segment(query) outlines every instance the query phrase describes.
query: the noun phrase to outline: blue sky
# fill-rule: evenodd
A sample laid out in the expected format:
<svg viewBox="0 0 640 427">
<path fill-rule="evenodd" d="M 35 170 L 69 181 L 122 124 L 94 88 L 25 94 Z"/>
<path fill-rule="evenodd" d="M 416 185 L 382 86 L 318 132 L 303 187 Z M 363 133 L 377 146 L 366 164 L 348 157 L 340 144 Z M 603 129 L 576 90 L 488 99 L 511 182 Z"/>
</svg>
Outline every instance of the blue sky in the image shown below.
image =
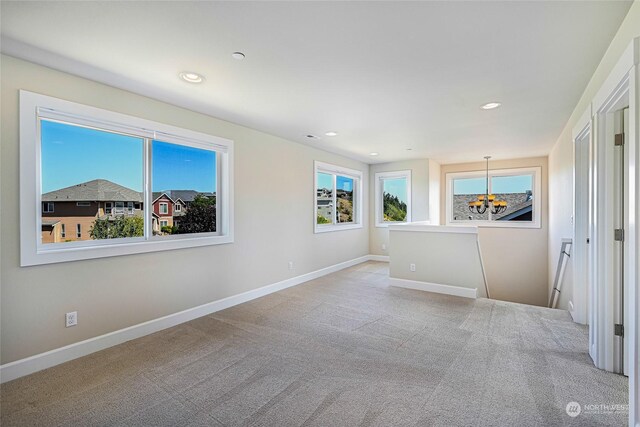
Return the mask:
<svg viewBox="0 0 640 427">
<path fill-rule="evenodd" d="M 216 175 L 215 171 L 216 159 L 216 152 L 157 141 L 153 141 L 152 148 L 153 162 L 152 191 L 175 190 L 195 190 L 201 192 L 216 192 Z"/>
<path fill-rule="evenodd" d="M 143 140 L 138 138 L 42 120 L 41 124 L 42 158 L 42 192 L 44 193 L 96 179 L 106 179 L 137 191 L 142 191 L 143 183 Z"/>
<path fill-rule="evenodd" d="M 532 190 L 533 185 L 532 180 L 532 175 L 522 175 L 518 176 L 497 176 L 491 178 L 491 191 L 493 194 L 514 193 L 523 193 L 528 190 Z M 484 194 L 486 190 L 486 177 L 481 178 L 467 178 L 454 180 L 454 194 L 458 195 L 469 194 Z"/>
<path fill-rule="evenodd" d="M 44 193 L 96 179 L 105 179 L 137 191 L 143 191 L 143 140 L 139 138 L 55 122 L 42 120 L 41 125 L 42 157 L 42 192 Z M 176 189 L 191 189 L 204 192 L 212 192 L 216 191 L 215 152 L 156 141 L 153 141 L 153 191 Z"/>
<path fill-rule="evenodd" d="M 333 175 L 322 173 L 317 173 L 318 188 L 320 189 L 324 188 L 329 189 L 333 189 Z M 336 184 L 339 189 L 347 191 L 352 191 L 353 187 L 354 179 L 345 177 L 338 175 L 336 178 Z"/>
<path fill-rule="evenodd" d="M 397 196 L 399 200 L 406 203 L 407 201 L 407 193 L 406 178 L 394 178 L 390 179 L 385 179 L 383 182 L 383 192 L 388 193 L 392 195 Z"/>
</svg>

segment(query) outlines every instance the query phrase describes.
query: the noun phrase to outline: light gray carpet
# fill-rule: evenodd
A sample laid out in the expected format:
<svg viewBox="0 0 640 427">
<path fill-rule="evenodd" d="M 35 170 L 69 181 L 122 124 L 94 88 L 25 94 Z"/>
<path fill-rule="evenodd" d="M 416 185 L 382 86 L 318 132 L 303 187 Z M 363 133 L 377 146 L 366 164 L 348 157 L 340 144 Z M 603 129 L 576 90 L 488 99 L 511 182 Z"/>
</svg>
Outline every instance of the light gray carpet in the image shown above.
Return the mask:
<svg viewBox="0 0 640 427">
<path fill-rule="evenodd" d="M 627 378 L 595 369 L 587 353 L 587 329 L 573 323 L 567 312 L 483 299 L 474 300 L 388 287 L 388 264 L 369 262 L 307 283 L 26 377 L 1 386 L 1 425 L 62 425 L 343 426 L 442 426 L 627 425 L 627 413 L 566 415 L 565 408 L 570 401 L 586 404 L 627 404 L 628 398 Z"/>
</svg>

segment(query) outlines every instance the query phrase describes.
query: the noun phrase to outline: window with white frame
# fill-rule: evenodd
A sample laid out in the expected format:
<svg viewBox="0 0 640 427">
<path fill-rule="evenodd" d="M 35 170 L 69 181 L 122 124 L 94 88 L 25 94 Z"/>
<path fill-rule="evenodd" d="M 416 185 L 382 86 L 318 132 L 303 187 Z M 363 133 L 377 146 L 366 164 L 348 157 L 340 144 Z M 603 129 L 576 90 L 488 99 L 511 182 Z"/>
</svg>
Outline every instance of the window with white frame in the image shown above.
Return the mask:
<svg viewBox="0 0 640 427">
<path fill-rule="evenodd" d="M 360 171 L 316 161 L 314 165 L 315 198 L 314 221 L 316 233 L 357 228 L 362 228 L 362 172 Z"/>
<path fill-rule="evenodd" d="M 403 171 L 381 172 L 375 174 L 375 215 L 377 227 L 385 227 L 391 224 L 398 223 L 411 222 L 411 170 L 405 170 Z"/>
<path fill-rule="evenodd" d="M 66 238 L 66 228 L 64 223 L 62 224 L 61 225 L 61 238 Z"/>
<path fill-rule="evenodd" d="M 124 202 L 120 201 L 116 201 L 115 204 L 114 212 L 116 215 L 125 213 L 124 212 Z"/>
<path fill-rule="evenodd" d="M 54 203 L 52 202 L 43 202 L 42 205 L 43 207 L 42 212 L 45 213 L 54 213 Z"/>
<path fill-rule="evenodd" d="M 532 167 L 530 168 L 504 169 L 490 170 L 487 180 L 486 171 L 451 173 L 446 174 L 446 221 L 447 225 L 477 225 L 499 227 L 511 227 L 540 228 L 541 192 L 541 167 Z"/>
<path fill-rule="evenodd" d="M 22 266 L 233 242 L 233 142 L 222 138 L 20 90 L 20 197 L 22 213 L 20 229 Z M 171 227 L 171 233 L 155 234 L 153 227 L 151 202 L 153 192 L 177 190 L 194 190 L 197 194 L 189 209 L 183 209 L 180 225 Z M 86 219 L 87 210 L 95 207 L 94 217 L 83 233 L 81 223 L 76 224 L 77 241 L 63 242 L 43 238 L 43 221 Z M 33 209 L 33 203 L 43 207 L 38 211 Z M 75 168 L 65 167 L 72 160 Z M 54 202 L 61 206 L 54 213 Z"/>
<path fill-rule="evenodd" d="M 164 202 L 160 202 L 162 203 L 159 203 L 159 213 L 164 215 L 168 214 L 168 203 Z"/>
</svg>

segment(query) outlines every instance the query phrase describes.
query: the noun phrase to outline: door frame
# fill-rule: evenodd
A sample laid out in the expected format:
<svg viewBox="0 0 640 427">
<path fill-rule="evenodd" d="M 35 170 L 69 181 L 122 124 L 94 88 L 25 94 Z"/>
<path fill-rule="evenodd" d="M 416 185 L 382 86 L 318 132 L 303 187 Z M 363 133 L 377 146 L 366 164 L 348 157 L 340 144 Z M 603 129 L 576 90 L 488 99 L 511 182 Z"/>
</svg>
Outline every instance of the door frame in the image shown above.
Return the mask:
<svg viewBox="0 0 640 427">
<path fill-rule="evenodd" d="M 613 231 L 613 192 L 608 190 L 613 184 L 614 174 L 613 165 L 614 151 L 613 136 L 611 132 L 607 133 L 607 121 L 611 122 L 611 114 L 629 105 L 629 133 L 626 137 L 624 149 L 626 164 L 625 190 L 624 253 L 624 312 L 626 359 L 635 362 L 640 355 L 637 335 L 640 330 L 640 294 L 638 290 L 640 242 L 640 197 L 636 194 L 640 188 L 640 158 L 638 109 L 640 105 L 640 77 L 638 69 L 640 54 L 640 38 L 636 38 L 629 45 L 593 100 L 594 174 L 594 232 L 592 236 L 594 249 L 594 289 L 593 295 L 594 324 L 590 325 L 595 341 L 595 347 L 592 357 L 597 368 L 614 371 L 614 334 L 613 330 L 615 307 L 615 302 L 612 287 L 606 285 L 612 283 L 615 268 L 612 250 L 614 246 Z M 640 426 L 640 381 L 637 363 L 629 363 L 628 367 L 629 385 L 629 425 Z"/>
<path fill-rule="evenodd" d="M 591 105 L 589 105 L 572 133 L 574 162 L 573 173 L 574 186 L 573 191 L 573 212 L 572 217 L 573 233 L 571 261 L 573 276 L 573 287 L 572 298 L 569 305 L 571 315 L 575 323 L 589 324 L 592 311 L 589 304 L 592 281 L 589 268 L 592 264 L 589 251 L 593 246 L 586 243 L 591 234 L 591 217 L 593 209 L 590 199 L 590 195 L 592 167 L 591 163 L 593 146 L 592 117 Z M 582 212 L 581 207 L 588 206 L 587 212 Z M 593 348 L 590 336 L 589 351 Z M 586 167 L 586 178 L 583 173 Z M 586 147 L 580 144 L 586 143 Z"/>
</svg>

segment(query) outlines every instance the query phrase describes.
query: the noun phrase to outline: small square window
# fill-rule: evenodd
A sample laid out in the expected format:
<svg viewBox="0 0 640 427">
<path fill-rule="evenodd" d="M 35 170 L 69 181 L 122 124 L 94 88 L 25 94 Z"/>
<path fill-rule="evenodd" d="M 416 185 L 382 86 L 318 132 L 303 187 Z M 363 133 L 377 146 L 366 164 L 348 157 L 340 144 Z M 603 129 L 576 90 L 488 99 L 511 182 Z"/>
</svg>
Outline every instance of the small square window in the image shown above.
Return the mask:
<svg viewBox="0 0 640 427">
<path fill-rule="evenodd" d="M 331 231 L 362 227 L 362 172 L 319 162 L 315 162 L 315 207 L 314 211 L 315 217 L 315 232 Z"/>
<path fill-rule="evenodd" d="M 43 202 L 43 213 L 54 213 L 54 203 L 52 202 Z"/>
<path fill-rule="evenodd" d="M 403 171 L 383 172 L 375 174 L 375 205 L 376 227 L 387 227 L 389 224 L 411 222 L 411 170 Z"/>
</svg>

